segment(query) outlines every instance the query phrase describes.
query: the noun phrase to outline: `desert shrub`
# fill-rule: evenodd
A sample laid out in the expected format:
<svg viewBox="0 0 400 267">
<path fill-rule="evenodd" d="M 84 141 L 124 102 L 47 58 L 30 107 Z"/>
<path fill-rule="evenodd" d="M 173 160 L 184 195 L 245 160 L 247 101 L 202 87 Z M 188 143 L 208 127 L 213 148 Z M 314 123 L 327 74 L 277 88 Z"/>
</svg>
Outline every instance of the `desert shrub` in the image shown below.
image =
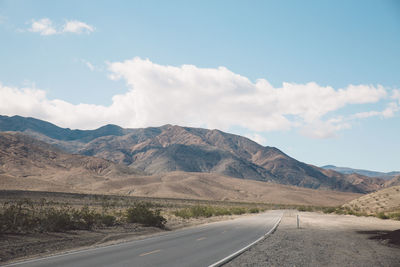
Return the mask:
<svg viewBox="0 0 400 267">
<path fill-rule="evenodd" d="M 187 219 L 190 218 L 209 217 L 213 216 L 234 215 L 239 215 L 247 213 L 259 213 L 261 209 L 255 207 L 250 209 L 242 207 L 226 207 L 210 206 L 206 206 L 196 205 L 198 206 L 194 206 L 187 208 L 182 209 L 174 211 L 174 215 L 180 217 Z"/>
<path fill-rule="evenodd" d="M 336 208 L 332 207 L 326 207 L 328 208 L 323 208 L 323 210 L 322 211 L 327 214 L 329 214 L 335 212 Z"/>
<path fill-rule="evenodd" d="M 235 215 L 239 215 L 244 214 L 246 213 L 246 209 L 239 207 L 234 207 L 232 208 L 231 209 L 231 213 Z"/>
<path fill-rule="evenodd" d="M 127 209 L 126 214 L 126 218 L 127 222 L 134 223 L 139 223 L 148 226 L 153 226 L 162 228 L 165 226 L 166 220 L 163 216 L 160 215 L 160 210 L 151 210 L 147 204 L 145 203 L 135 203 L 134 205 Z"/>
<path fill-rule="evenodd" d="M 190 211 L 190 209 L 181 209 L 176 211 L 175 210 L 174 215 L 185 219 L 188 219 L 192 217 L 192 215 Z"/>
<path fill-rule="evenodd" d="M 261 211 L 257 208 L 250 208 L 249 211 L 249 213 L 258 213 Z"/>
<path fill-rule="evenodd" d="M 381 219 L 389 219 L 389 217 L 383 212 L 381 212 L 377 214 L 377 217 Z"/>
<path fill-rule="evenodd" d="M 394 212 L 396 213 L 392 213 L 388 215 L 390 219 L 399 220 L 400 220 L 400 212 Z"/>
<path fill-rule="evenodd" d="M 100 216 L 100 220 L 101 224 L 107 227 L 108 227 L 116 225 L 116 217 L 112 215 L 106 214 L 108 215 L 102 215 Z"/>
<path fill-rule="evenodd" d="M 53 203 L 40 200 L 38 205 L 34 205 L 30 200 L 23 200 L 15 203 L 5 203 L 0 210 L 0 233 L 13 233 L 36 232 L 59 232 L 77 229 L 83 229 L 90 230 L 96 227 L 111 226 L 116 223 L 116 217 L 109 214 L 98 214 L 95 210 L 85 206 L 80 209 L 75 209 L 67 205 L 55 207 Z"/>
<path fill-rule="evenodd" d="M 38 230 L 42 232 L 60 232 L 73 229 L 76 229 L 76 224 L 73 220 L 71 213 L 69 213 L 67 209 L 60 209 L 50 208 L 43 212 L 43 213 L 39 218 Z"/>
<path fill-rule="evenodd" d="M 198 218 L 199 217 L 209 217 L 213 216 L 213 213 L 214 209 L 212 207 L 208 206 L 199 206 L 201 205 L 192 207 L 191 208 L 192 217 Z"/>
<path fill-rule="evenodd" d="M 223 207 L 214 207 L 213 214 L 213 216 L 217 216 L 232 215 L 232 213 L 230 209 Z"/>
<path fill-rule="evenodd" d="M 297 210 L 301 212 L 306 211 L 307 211 L 306 207 L 304 206 L 301 206 L 297 207 Z"/>
</svg>

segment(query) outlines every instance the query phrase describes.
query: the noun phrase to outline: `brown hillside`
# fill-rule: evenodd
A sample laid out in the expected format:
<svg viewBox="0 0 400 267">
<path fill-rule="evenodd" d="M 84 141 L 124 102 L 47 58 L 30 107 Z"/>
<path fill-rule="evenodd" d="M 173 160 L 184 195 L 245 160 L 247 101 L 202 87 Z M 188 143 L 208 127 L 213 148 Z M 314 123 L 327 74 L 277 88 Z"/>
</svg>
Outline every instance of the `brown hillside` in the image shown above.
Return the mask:
<svg viewBox="0 0 400 267">
<path fill-rule="evenodd" d="M 385 187 L 396 186 L 400 186 L 400 175 L 399 175 L 395 177 L 385 183 Z"/>
<path fill-rule="evenodd" d="M 400 212 L 400 186 L 393 186 L 386 188 L 382 189 L 376 192 L 365 195 L 351 201 L 345 205 L 357 211 L 365 212 L 369 214 L 374 214 L 381 212 L 396 212 L 394 211 Z"/>
</svg>

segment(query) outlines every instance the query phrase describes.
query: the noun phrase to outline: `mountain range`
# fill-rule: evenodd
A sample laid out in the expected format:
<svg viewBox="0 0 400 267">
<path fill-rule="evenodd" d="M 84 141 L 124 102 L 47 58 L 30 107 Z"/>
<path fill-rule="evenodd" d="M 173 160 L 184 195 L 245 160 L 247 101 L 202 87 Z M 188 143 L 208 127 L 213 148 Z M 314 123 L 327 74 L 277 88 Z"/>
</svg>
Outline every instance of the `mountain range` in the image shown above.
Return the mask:
<svg viewBox="0 0 400 267">
<path fill-rule="evenodd" d="M 145 175 L 125 165 L 117 164 L 110 161 L 94 157 L 66 153 L 48 144 L 18 132 L 5 132 L 0 134 L 0 190 L 27 190 L 34 191 L 109 194 L 118 194 L 135 196 L 189 199 L 205 199 L 210 200 L 264 202 L 270 203 L 316 205 L 336 206 L 360 196 L 360 194 L 345 192 L 309 189 L 267 182 L 233 178 L 213 173 L 189 172 L 181 172 L 177 171 L 151 175 Z"/>
<path fill-rule="evenodd" d="M 321 168 L 326 169 L 333 170 L 340 173 L 347 174 L 359 174 L 364 176 L 381 178 L 386 180 L 390 180 L 394 178 L 395 177 L 400 175 L 400 171 L 384 172 L 380 172 L 367 170 L 359 169 L 355 169 L 347 167 L 339 167 L 332 165 L 326 165 L 321 167 Z"/>
<path fill-rule="evenodd" d="M 33 164 L 32 168 L 38 168 L 51 169 L 52 164 L 61 165 L 55 161 L 50 164 L 45 159 L 51 157 L 66 157 L 72 154 L 78 155 L 76 173 L 94 171 L 93 177 L 114 178 L 118 176 L 141 175 L 164 175 L 171 172 L 190 173 L 205 173 L 237 178 L 317 189 L 323 189 L 362 193 L 372 192 L 381 188 L 385 185 L 385 180 L 378 178 L 371 178 L 356 173 L 348 174 L 339 173 L 333 170 L 321 168 L 301 162 L 287 155 L 275 147 L 262 146 L 251 140 L 244 137 L 215 130 L 167 125 L 156 127 L 133 129 L 125 129 L 115 125 L 107 125 L 94 130 L 73 130 L 66 128 L 62 128 L 48 122 L 32 118 L 0 116 L 0 132 L 16 132 L 21 133 L 12 135 L 2 134 L 0 137 L 4 143 L 11 142 L 15 143 L 13 147 L 19 142 L 24 143 L 38 144 L 39 150 L 27 149 L 26 153 L 41 154 L 43 159 L 41 164 L 33 163 L 31 158 L 25 164 Z M 3 162 L 0 170 L 6 175 L 13 174 L 12 168 L 18 173 L 18 166 L 6 168 Z M 3 161 L 12 162 L 18 162 L 18 156 L 11 160 L 8 152 L 2 154 Z"/>
</svg>

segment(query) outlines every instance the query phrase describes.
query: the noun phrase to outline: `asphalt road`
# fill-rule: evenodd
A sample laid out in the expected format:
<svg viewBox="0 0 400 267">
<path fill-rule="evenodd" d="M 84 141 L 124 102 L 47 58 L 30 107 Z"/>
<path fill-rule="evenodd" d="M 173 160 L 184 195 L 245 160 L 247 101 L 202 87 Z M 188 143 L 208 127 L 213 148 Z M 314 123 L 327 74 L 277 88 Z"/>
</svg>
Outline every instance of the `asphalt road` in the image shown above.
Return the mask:
<svg viewBox="0 0 400 267">
<path fill-rule="evenodd" d="M 69 266 L 73 267 L 86 266 L 171 266 L 208 266 L 215 263 L 248 245 L 262 236 L 272 228 L 282 215 L 282 211 L 271 211 L 257 215 L 245 217 L 227 221 L 219 222 L 172 232 L 145 239 L 109 246 L 68 253 L 60 255 L 18 263 L 11 266 Z"/>
</svg>

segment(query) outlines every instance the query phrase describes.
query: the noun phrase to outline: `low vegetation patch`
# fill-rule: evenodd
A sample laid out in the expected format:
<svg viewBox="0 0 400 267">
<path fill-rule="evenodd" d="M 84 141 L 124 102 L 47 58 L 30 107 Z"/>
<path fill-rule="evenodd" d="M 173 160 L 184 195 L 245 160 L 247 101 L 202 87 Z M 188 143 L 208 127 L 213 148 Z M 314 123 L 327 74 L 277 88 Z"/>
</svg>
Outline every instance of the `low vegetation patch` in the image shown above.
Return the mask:
<svg viewBox="0 0 400 267">
<path fill-rule="evenodd" d="M 387 212 L 369 213 L 362 211 L 357 207 L 352 208 L 348 206 L 341 206 L 337 207 L 322 208 L 323 213 L 332 213 L 345 215 L 366 216 L 371 216 L 376 217 L 382 219 L 387 219 L 400 220 L 400 211 L 392 212 Z"/>
<path fill-rule="evenodd" d="M 143 202 L 133 204 L 126 209 L 126 212 L 118 211 L 110 208 L 104 204 L 100 210 L 86 205 L 79 208 L 74 208 L 68 204 L 62 205 L 43 199 L 37 204 L 28 199 L 24 199 L 16 202 L 8 202 L 4 203 L 0 210 L 0 234 L 7 233 L 49 232 L 62 232 L 70 230 L 91 230 L 95 228 L 110 227 L 118 224 L 129 223 L 139 223 L 148 226 L 153 226 L 163 228 L 167 220 L 160 215 L 160 210 L 152 210 L 151 205 Z"/>
<path fill-rule="evenodd" d="M 247 213 L 259 213 L 260 209 L 255 207 L 251 208 L 239 207 L 226 207 L 210 206 L 206 206 L 196 205 L 198 206 L 194 206 L 187 208 L 181 209 L 174 212 L 174 215 L 180 217 L 187 219 L 191 218 L 208 217 L 216 216 L 231 215 L 239 215 Z"/>
<path fill-rule="evenodd" d="M 151 204 L 149 203 L 140 202 L 135 204 L 131 207 L 127 209 L 126 214 L 126 218 L 128 222 L 133 223 L 139 223 L 148 226 L 153 226 L 161 228 L 164 228 L 166 221 L 164 217 L 160 215 L 161 210 L 159 209 L 154 210 L 150 209 Z"/>
</svg>

